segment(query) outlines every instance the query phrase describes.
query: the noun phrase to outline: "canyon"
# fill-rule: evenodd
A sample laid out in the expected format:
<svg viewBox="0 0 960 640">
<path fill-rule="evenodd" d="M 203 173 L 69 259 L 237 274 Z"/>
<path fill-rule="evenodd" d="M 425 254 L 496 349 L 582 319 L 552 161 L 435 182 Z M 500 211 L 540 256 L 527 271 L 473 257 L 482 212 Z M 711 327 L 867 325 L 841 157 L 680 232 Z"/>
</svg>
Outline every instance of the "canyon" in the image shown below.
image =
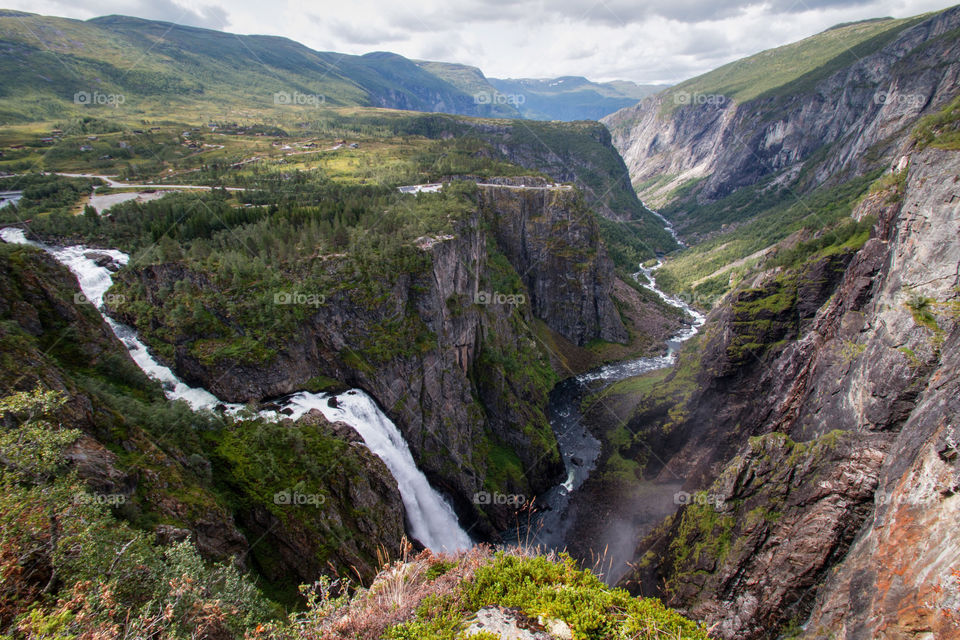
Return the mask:
<svg viewBox="0 0 960 640">
<path fill-rule="evenodd" d="M 0 187 L 18 198 L 0 209 L 0 380 L 7 388 L 0 455 L 6 490 L 41 515 L 21 518 L 18 504 L 0 503 L 5 526 L 40 551 L 0 548 L 3 571 L 39 604 L 48 589 L 68 602 L 60 576 L 108 588 L 70 556 L 98 547 L 121 564 L 127 546 L 97 538 L 120 531 L 162 558 L 133 566 L 161 566 L 189 546 L 198 566 L 238 572 L 270 611 L 243 631 L 302 637 L 447 637 L 488 624 L 525 637 L 659 637 L 707 638 L 953 638 L 960 627 L 960 378 L 960 7 L 918 16 L 846 24 L 658 91 L 594 123 L 507 120 L 521 111 L 470 104 L 467 88 L 488 80 L 476 69 L 379 53 L 345 58 L 343 70 L 325 81 L 336 104 L 305 119 L 265 108 L 245 122 L 171 123 L 141 109 L 136 121 L 113 116 L 26 124 L 12 133 L 32 142 L 42 126 L 57 131 L 53 146 L 10 149 Z M 143 107 L 158 108 L 140 90 L 162 80 L 198 88 L 179 106 L 200 104 L 234 86 L 234 74 L 209 75 L 236 44 L 218 32 L 172 30 L 156 54 L 170 64 L 130 91 Z M 56 51 L 73 52 L 72 32 L 137 50 L 160 24 L 117 16 L 80 23 L 23 14 Z M 331 69 L 329 55 L 278 40 L 292 79 Z M 40 433 L 33 448 L 63 462 L 40 473 L 21 463 L 20 441 Z M 25 612 L 0 590 L 2 629 L 46 621 Z M 95 516 L 116 524 L 70 535 L 86 543 L 60 547 L 61 531 Z M 105 149 L 96 166 L 58 146 L 60 137 Z M 32 46 L 0 30 L 15 56 L 35 60 Z M 48 108 L 68 119 L 61 95 Z M 546 98 L 536 109 L 569 109 Z"/>
</svg>

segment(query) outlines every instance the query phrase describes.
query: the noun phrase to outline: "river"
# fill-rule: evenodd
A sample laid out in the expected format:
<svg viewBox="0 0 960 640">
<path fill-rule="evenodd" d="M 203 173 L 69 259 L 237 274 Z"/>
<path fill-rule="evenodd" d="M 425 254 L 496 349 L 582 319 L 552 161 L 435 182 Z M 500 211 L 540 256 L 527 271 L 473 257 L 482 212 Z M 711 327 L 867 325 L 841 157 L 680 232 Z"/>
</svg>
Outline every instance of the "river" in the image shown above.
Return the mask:
<svg viewBox="0 0 960 640">
<path fill-rule="evenodd" d="M 637 492 L 638 497 L 621 516 L 594 528 L 601 533 L 596 541 L 571 540 L 570 535 L 579 512 L 588 517 L 597 517 L 596 505 L 589 503 L 593 498 L 579 491 L 596 467 L 603 446 L 584 424 L 581 403 L 586 395 L 599 392 L 618 381 L 673 366 L 680 345 L 696 335 L 705 321 L 705 316 L 684 301 L 668 294 L 657 287 L 655 273 L 663 265 L 659 261 L 653 267 L 641 267 L 634 276 L 638 283 L 654 293 L 668 304 L 682 310 L 691 319 L 690 323 L 666 341 L 666 354 L 613 363 L 561 381 L 550 392 L 547 415 L 556 436 L 565 467 L 566 480 L 534 499 L 532 512 L 522 514 L 516 528 L 503 534 L 505 542 L 557 551 L 568 550 L 575 542 L 579 548 L 588 547 L 595 556 L 606 555 L 606 559 L 595 567 L 609 583 L 614 583 L 626 570 L 638 535 L 642 534 L 642 527 L 657 522 L 676 508 L 672 496 L 680 487 L 680 483 L 665 485 L 640 485 Z"/>
</svg>

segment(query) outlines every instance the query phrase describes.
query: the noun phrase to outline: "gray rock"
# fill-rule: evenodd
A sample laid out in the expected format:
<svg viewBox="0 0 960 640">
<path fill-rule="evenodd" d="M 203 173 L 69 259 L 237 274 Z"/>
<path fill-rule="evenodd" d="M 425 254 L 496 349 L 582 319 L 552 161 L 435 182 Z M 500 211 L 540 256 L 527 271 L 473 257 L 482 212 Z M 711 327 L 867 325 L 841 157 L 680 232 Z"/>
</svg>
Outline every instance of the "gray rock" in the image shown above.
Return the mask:
<svg viewBox="0 0 960 640">
<path fill-rule="evenodd" d="M 494 606 L 488 606 L 475 613 L 464 633 L 467 636 L 474 636 L 481 632 L 493 633 L 505 640 L 556 640 L 557 636 L 551 635 L 539 621 L 529 617 L 518 610 Z"/>
</svg>

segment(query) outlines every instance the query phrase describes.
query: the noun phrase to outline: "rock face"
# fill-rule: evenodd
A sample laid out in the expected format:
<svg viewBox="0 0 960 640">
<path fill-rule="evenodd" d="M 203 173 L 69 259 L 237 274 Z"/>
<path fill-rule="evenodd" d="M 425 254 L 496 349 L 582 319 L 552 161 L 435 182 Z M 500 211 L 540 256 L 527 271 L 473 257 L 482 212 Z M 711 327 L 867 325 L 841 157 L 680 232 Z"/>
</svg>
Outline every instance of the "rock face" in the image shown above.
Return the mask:
<svg viewBox="0 0 960 640">
<path fill-rule="evenodd" d="M 510 163 L 541 173 L 558 182 L 572 183 L 581 190 L 587 203 L 604 219 L 617 223 L 628 223 L 623 227 L 611 226 L 614 231 L 605 231 L 608 246 L 612 251 L 617 240 L 638 236 L 649 258 L 657 252 L 667 252 L 678 248 L 676 240 L 663 228 L 663 223 L 642 205 L 631 184 L 629 170 L 613 144 L 609 130 L 599 123 L 586 121 L 565 123 L 560 130 L 557 124 L 527 121 L 516 122 L 480 120 L 461 123 L 463 128 L 449 135 L 476 136 L 490 144 L 494 152 Z"/>
<path fill-rule="evenodd" d="M 622 219 L 629 213 L 644 213 L 631 184 L 627 168 L 616 149 L 609 131 L 600 124 L 583 122 L 567 124 L 573 131 L 563 138 L 549 135 L 547 130 L 540 131 L 532 129 L 531 122 L 520 125 L 483 123 L 474 126 L 482 137 L 495 145 L 497 150 L 512 163 L 542 172 L 558 182 L 574 182 L 584 193 L 587 200 L 601 215 L 613 219 Z M 578 138 L 586 138 L 583 143 Z"/>
<path fill-rule="evenodd" d="M 259 540 L 259 545 L 250 551 L 251 564 L 269 581 L 292 588 L 311 582 L 334 566 L 340 568 L 356 567 L 367 578 L 379 570 L 369 553 L 369 545 L 381 545 L 391 553 L 398 553 L 405 536 L 405 510 L 394 478 L 382 460 L 369 451 L 358 434 L 347 424 L 328 422 L 319 411 L 313 410 L 290 428 L 306 425 L 330 432 L 351 444 L 343 456 L 349 460 L 337 472 L 324 474 L 324 501 L 319 506 L 290 504 L 253 504 L 237 513 L 237 519 L 252 540 Z M 318 545 L 330 549 L 330 555 L 323 559 L 316 552 Z"/>
<path fill-rule="evenodd" d="M 488 606 L 476 612 L 463 633 L 468 637 L 476 636 L 482 633 L 492 634 L 505 640 L 554 640 L 558 637 L 547 632 L 546 628 L 537 621 L 530 618 L 521 611 L 494 606 Z"/>
<path fill-rule="evenodd" d="M 950 637 L 956 633 L 960 600 L 960 534 L 956 529 L 960 483 L 957 444 L 960 440 L 960 329 L 957 322 L 960 293 L 960 153 L 935 150 L 913 157 L 905 200 L 892 232 L 885 277 L 869 310 L 874 337 L 859 361 L 865 386 L 847 405 L 862 427 L 869 427 L 871 418 L 884 409 L 894 425 L 889 453 L 880 472 L 874 500 L 875 508 L 847 557 L 824 585 L 806 629 L 808 638 L 840 636 L 852 639 L 919 636 Z M 917 308 L 918 299 L 929 299 L 934 323 Z M 891 387 L 905 389 L 892 402 L 878 403 L 879 398 L 890 398 Z M 893 350 L 907 358 L 910 377 L 896 359 Z M 914 384 L 897 383 L 901 376 L 913 378 Z"/>
<path fill-rule="evenodd" d="M 809 87 L 800 82 L 784 88 L 780 95 L 764 96 L 740 104 L 731 99 L 681 106 L 671 112 L 661 99 L 650 99 L 602 119 L 613 134 L 613 142 L 623 155 L 635 185 L 649 184 L 665 175 L 671 177 L 641 191 L 646 200 L 659 204 L 672 190 L 699 178 L 697 197 L 700 201 L 714 200 L 768 176 L 779 174 L 792 178 L 812 159 L 817 163 L 808 186 L 820 185 L 847 170 L 861 172 L 870 159 L 889 149 L 892 140 L 919 115 L 935 111 L 955 95 L 960 84 L 960 41 L 949 33 L 960 25 L 960 8 L 953 8 L 905 29 L 867 55 L 858 52 L 857 61 L 830 74 Z M 826 150 L 825 159 L 816 155 Z M 680 232 L 684 221 L 677 220 Z"/>
<path fill-rule="evenodd" d="M 698 364 L 683 356 L 696 371 L 697 389 L 666 417 L 668 407 L 648 406 L 630 425 L 652 445 L 664 464 L 650 468 L 663 481 L 686 480 L 686 488 L 706 490 L 638 545 L 639 567 L 629 579 L 632 590 L 663 595 L 667 601 L 715 625 L 724 638 L 772 638 L 780 626 L 808 621 L 801 635 L 812 638 L 912 637 L 923 632 L 949 638 L 956 621 L 960 537 L 955 526 L 957 510 L 958 372 L 960 269 L 960 153 L 928 149 L 910 156 L 905 193 L 875 193 L 862 202 L 854 215 L 876 215 L 874 235 L 856 254 L 822 259 L 800 270 L 767 272 L 737 292 L 709 320 Z"/>
<path fill-rule="evenodd" d="M 611 342 L 625 342 L 627 334 L 612 300 L 615 278 L 613 266 L 600 241 L 598 229 L 589 210 L 577 193 L 570 190 L 542 188 L 508 188 L 487 186 L 480 189 L 480 206 L 486 220 L 490 221 L 497 244 L 520 275 L 530 295 L 533 315 L 542 320 L 555 331 L 579 346 L 596 337 Z"/>
<path fill-rule="evenodd" d="M 555 484 L 564 471 L 554 437 L 543 411 L 553 378 L 538 362 L 542 360 L 532 327 L 536 318 L 577 345 L 596 339 L 625 342 L 627 335 L 612 298 L 615 277 L 593 216 L 576 190 L 569 187 L 548 188 L 535 178 L 519 180 L 540 188 L 525 188 L 510 184 L 480 187 L 478 210 L 451 235 L 421 239 L 417 246 L 429 257 L 429 267 L 422 272 L 390 274 L 390 290 L 372 303 L 354 291 L 339 291 L 331 296 L 268 363 L 252 365 L 241 362 L 204 362 L 191 348 L 195 336 L 173 346 L 172 366 L 184 379 L 232 402 L 258 401 L 302 389 L 319 374 L 368 391 L 403 432 L 416 461 L 435 487 L 451 496 L 458 514 L 482 537 L 511 526 L 512 509 L 505 505 L 476 503 L 473 495 L 483 490 L 535 496 Z M 148 304 L 163 307 L 162 291 L 180 281 L 205 289 L 216 286 L 203 276 L 175 263 L 148 266 L 119 276 L 144 294 Z M 399 321 L 421 325 L 435 338 L 424 348 L 374 362 L 370 355 L 384 329 Z M 521 474 L 494 466 L 488 454 L 493 450 L 507 451 Z M 118 309 L 117 316 L 133 325 L 139 319 Z"/>
</svg>

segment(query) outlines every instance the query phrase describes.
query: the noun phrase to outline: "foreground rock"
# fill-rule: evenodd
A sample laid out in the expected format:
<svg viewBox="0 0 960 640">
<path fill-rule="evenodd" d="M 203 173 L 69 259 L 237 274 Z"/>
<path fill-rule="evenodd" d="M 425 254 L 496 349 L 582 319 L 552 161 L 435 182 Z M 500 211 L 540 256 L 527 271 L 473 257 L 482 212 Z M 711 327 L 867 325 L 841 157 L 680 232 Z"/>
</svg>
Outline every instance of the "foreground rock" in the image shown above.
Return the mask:
<svg viewBox="0 0 960 640">
<path fill-rule="evenodd" d="M 696 390 L 666 417 L 667 406 L 644 405 L 632 423 L 666 463 L 649 469 L 662 481 L 684 477 L 687 489 L 703 491 L 638 545 L 637 568 L 625 583 L 638 593 L 663 595 L 667 602 L 715 625 L 724 638 L 772 638 L 778 627 L 806 622 L 804 637 L 861 639 L 929 633 L 950 638 L 956 619 L 960 540 L 956 525 L 960 479 L 956 444 L 960 438 L 960 327 L 957 310 L 960 281 L 960 152 L 929 150 L 911 156 L 904 194 L 878 193 L 866 199 L 854 215 L 876 215 L 875 235 L 856 253 L 829 267 L 839 278 L 815 277 L 816 287 L 806 285 L 817 265 L 797 274 L 763 273 L 710 318 L 700 363 L 692 353 L 681 358 L 696 370 Z"/>
</svg>

